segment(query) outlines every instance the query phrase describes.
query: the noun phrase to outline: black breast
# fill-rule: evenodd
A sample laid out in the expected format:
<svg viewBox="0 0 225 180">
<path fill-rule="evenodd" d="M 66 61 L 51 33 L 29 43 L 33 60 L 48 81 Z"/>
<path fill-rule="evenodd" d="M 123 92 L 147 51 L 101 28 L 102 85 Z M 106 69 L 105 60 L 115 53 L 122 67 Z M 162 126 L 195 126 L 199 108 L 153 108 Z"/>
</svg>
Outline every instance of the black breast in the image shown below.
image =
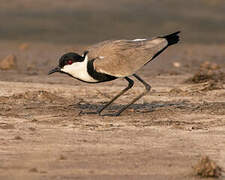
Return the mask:
<svg viewBox="0 0 225 180">
<path fill-rule="evenodd" d="M 99 81 L 100 82 L 110 81 L 113 80 L 117 79 L 117 77 L 105 74 L 106 73 L 100 73 L 95 70 L 94 67 L 93 63 L 95 59 L 88 61 L 87 69 L 90 76 L 95 79 Z"/>
</svg>

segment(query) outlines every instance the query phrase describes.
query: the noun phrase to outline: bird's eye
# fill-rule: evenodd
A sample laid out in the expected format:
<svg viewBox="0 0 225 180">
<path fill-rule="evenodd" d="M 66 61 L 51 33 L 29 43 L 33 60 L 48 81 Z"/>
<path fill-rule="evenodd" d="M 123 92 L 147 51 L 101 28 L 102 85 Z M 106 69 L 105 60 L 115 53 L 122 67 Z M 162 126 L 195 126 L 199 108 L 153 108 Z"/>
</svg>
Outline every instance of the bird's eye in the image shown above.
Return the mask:
<svg viewBox="0 0 225 180">
<path fill-rule="evenodd" d="M 68 64 L 70 65 L 74 62 L 72 60 L 68 60 L 67 63 Z"/>
</svg>

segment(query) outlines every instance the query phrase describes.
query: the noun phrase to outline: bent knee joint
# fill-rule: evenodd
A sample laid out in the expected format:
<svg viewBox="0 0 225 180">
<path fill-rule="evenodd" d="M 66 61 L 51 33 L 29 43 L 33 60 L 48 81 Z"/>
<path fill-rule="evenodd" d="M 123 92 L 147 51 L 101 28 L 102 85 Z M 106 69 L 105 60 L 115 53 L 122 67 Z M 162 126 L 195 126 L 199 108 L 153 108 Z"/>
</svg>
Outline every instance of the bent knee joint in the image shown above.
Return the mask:
<svg viewBox="0 0 225 180">
<path fill-rule="evenodd" d="M 150 85 L 146 84 L 145 87 L 147 92 L 150 91 L 151 87 Z"/>
<path fill-rule="evenodd" d="M 129 88 L 133 87 L 134 83 L 132 80 L 128 85 Z"/>
</svg>

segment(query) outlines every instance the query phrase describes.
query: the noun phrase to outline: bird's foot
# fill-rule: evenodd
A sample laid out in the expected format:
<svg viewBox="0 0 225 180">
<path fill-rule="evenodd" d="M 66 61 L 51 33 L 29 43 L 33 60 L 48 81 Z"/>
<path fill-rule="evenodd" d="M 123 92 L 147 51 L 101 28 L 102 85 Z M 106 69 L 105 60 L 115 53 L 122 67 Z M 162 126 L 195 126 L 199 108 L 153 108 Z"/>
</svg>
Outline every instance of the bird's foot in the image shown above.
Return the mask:
<svg viewBox="0 0 225 180">
<path fill-rule="evenodd" d="M 82 109 L 79 113 L 79 115 L 92 114 L 98 114 L 98 112 L 94 111 L 82 111 Z"/>
<path fill-rule="evenodd" d="M 118 112 L 114 113 L 110 113 L 102 114 L 102 111 L 82 111 L 82 109 L 79 113 L 79 115 L 83 115 L 88 114 L 86 115 L 91 114 L 98 114 L 100 116 L 106 116 L 115 117 L 120 115 L 122 113 Z"/>
</svg>

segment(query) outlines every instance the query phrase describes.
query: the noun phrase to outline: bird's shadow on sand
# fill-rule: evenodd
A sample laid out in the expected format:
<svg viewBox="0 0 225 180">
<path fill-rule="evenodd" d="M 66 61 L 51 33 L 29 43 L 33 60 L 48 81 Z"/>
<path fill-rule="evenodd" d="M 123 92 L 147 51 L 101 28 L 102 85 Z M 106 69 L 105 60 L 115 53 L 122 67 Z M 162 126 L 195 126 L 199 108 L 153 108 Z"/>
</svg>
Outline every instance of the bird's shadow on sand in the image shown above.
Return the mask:
<svg viewBox="0 0 225 180">
<path fill-rule="evenodd" d="M 188 106 L 186 101 L 176 102 L 166 102 L 158 101 L 156 102 L 140 104 L 134 104 L 129 107 L 128 110 L 134 112 L 143 112 L 147 113 L 148 112 L 152 112 L 156 110 L 157 109 L 171 107 L 178 108 L 182 109 Z M 91 111 L 89 112 L 94 112 L 104 107 L 105 103 L 97 104 L 91 104 L 87 102 L 83 102 L 81 103 L 73 104 L 72 106 L 75 108 L 79 108 L 81 111 L 86 112 Z M 107 111 L 114 112 L 118 111 L 126 105 L 113 104 L 105 109 L 104 111 Z"/>
</svg>

